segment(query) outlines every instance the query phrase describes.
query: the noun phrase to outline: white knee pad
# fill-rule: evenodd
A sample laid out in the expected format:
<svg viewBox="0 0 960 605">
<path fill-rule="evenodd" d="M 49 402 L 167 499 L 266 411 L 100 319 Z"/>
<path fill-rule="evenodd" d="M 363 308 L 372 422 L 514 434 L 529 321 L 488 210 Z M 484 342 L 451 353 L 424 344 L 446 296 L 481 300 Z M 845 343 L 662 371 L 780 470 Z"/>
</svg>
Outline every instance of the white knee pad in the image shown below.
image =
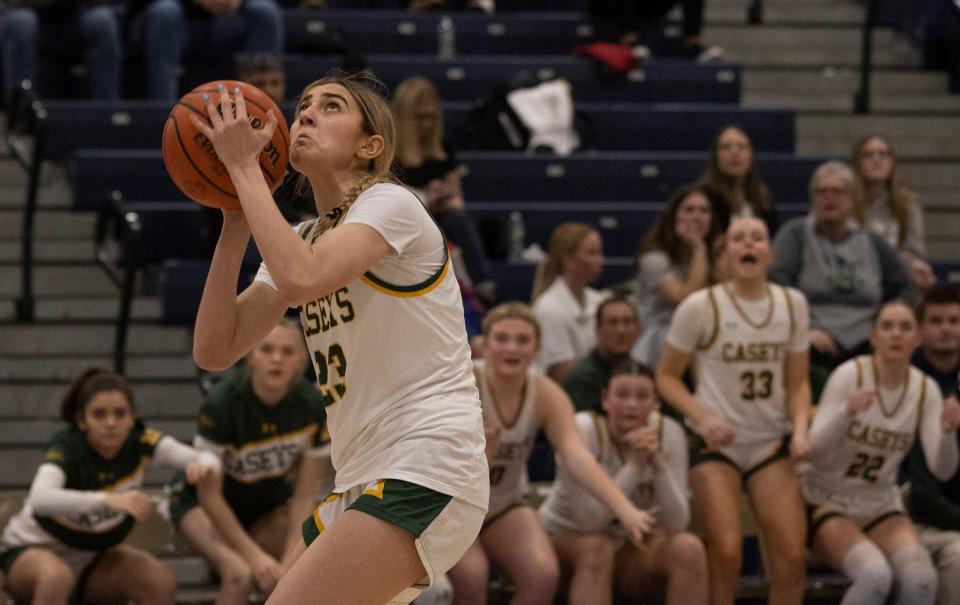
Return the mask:
<svg viewBox="0 0 960 605">
<path fill-rule="evenodd" d="M 934 605 L 937 593 L 937 573 L 929 554 L 923 546 L 915 543 L 902 547 L 890 555 L 890 563 L 893 568 L 898 587 L 895 605 Z"/>
<path fill-rule="evenodd" d="M 852 582 L 846 593 L 840 605 L 874 605 L 885 602 L 891 588 L 893 580 L 893 572 L 885 557 L 878 547 L 868 540 L 863 540 L 855 545 L 848 551 L 843 560 L 843 571 Z"/>
</svg>

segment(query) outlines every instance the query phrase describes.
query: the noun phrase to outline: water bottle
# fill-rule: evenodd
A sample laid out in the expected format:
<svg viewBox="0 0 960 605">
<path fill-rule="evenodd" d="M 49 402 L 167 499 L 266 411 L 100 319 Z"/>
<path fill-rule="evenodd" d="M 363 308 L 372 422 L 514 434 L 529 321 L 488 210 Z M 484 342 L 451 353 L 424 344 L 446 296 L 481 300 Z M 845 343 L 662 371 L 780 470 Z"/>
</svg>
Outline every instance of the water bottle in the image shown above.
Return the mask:
<svg viewBox="0 0 960 605">
<path fill-rule="evenodd" d="M 510 213 L 508 217 L 507 225 L 509 248 L 509 259 L 514 261 L 522 259 L 525 246 L 525 226 L 523 217 L 521 212 L 515 210 Z"/>
<path fill-rule="evenodd" d="M 440 20 L 437 27 L 438 49 L 438 59 L 445 61 L 453 60 L 456 56 L 456 38 L 455 25 L 453 19 L 448 15 L 444 15 Z"/>
</svg>

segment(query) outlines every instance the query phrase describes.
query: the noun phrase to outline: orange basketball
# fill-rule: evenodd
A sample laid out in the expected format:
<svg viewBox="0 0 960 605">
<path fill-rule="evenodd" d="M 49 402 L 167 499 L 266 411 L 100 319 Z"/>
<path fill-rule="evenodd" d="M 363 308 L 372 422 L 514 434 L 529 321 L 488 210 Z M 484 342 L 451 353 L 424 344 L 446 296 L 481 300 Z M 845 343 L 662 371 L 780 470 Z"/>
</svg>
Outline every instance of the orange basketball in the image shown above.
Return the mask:
<svg viewBox="0 0 960 605">
<path fill-rule="evenodd" d="M 235 210 L 240 207 L 236 190 L 225 167 L 207 137 L 197 130 L 189 119 L 189 115 L 196 115 L 209 125 L 210 121 L 203 95 L 208 94 L 214 101 L 219 99 L 218 85 L 222 82 L 231 95 L 237 86 L 241 89 L 251 125 L 259 130 L 267 121 L 267 113 L 271 108 L 278 121 L 278 126 L 269 143 L 260 153 L 260 166 L 271 192 L 282 183 L 287 161 L 289 145 L 289 131 L 282 112 L 273 100 L 261 90 L 243 82 L 226 80 L 209 82 L 196 88 L 180 99 L 170 112 L 163 131 L 162 152 L 165 166 L 172 180 L 187 197 L 206 206 Z"/>
</svg>

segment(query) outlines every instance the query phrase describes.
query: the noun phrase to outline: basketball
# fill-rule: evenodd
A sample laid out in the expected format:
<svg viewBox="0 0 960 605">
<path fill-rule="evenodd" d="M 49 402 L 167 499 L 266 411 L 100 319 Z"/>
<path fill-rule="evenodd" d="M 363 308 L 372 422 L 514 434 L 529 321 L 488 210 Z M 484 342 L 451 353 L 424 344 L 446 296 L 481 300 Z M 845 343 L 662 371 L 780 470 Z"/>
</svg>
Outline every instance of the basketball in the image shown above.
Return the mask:
<svg viewBox="0 0 960 605">
<path fill-rule="evenodd" d="M 259 162 L 266 181 L 272 192 L 283 182 L 289 146 L 289 131 L 282 112 L 274 101 L 260 89 L 243 82 L 226 80 L 209 82 L 200 86 L 183 96 L 171 110 L 164 127 L 162 145 L 162 153 L 166 170 L 177 187 L 189 198 L 206 206 L 225 209 L 238 209 L 240 205 L 236 190 L 224 165 L 217 156 L 212 143 L 191 123 L 190 116 L 195 115 L 210 125 L 204 94 L 215 100 L 219 100 L 218 84 L 222 83 L 231 94 L 238 86 L 242 92 L 251 125 L 258 130 L 267 123 L 267 113 L 271 108 L 279 123 L 270 141 L 260 154 Z"/>
</svg>

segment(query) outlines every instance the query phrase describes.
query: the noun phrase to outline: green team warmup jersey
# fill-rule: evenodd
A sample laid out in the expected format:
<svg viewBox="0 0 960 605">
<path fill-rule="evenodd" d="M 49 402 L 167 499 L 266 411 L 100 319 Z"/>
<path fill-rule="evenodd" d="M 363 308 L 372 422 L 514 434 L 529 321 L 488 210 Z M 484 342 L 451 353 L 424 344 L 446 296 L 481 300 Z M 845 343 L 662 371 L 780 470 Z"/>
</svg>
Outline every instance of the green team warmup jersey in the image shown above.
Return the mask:
<svg viewBox="0 0 960 605">
<path fill-rule="evenodd" d="M 200 410 L 195 447 L 216 452 L 222 456 L 224 475 L 224 496 L 242 524 L 248 526 L 263 514 L 286 502 L 293 492 L 287 477 L 302 455 L 312 457 L 327 455 L 329 438 L 325 429 L 326 417 L 320 394 L 314 385 L 305 381 L 298 382 L 284 400 L 273 406 L 266 405 L 254 394 L 247 372 L 236 372 L 216 385 L 208 394 Z M 196 502 L 195 487 L 182 484 L 182 475 L 172 498 Z M 177 502 L 171 500 L 171 508 L 175 509 Z"/>
<path fill-rule="evenodd" d="M 66 476 L 65 489 L 88 491 L 124 491 L 142 488 L 145 467 L 152 457 L 157 444 L 164 434 L 159 431 L 145 427 L 138 421 L 118 454 L 113 460 L 105 460 L 88 444 L 85 434 L 73 428 L 62 431 L 54 436 L 44 455 L 44 462 L 61 466 Z M 103 506 L 85 514 L 70 516 L 33 516 L 41 527 L 61 542 L 71 547 L 89 550 L 101 550 L 122 542 L 135 523 L 132 516 Z"/>
</svg>

